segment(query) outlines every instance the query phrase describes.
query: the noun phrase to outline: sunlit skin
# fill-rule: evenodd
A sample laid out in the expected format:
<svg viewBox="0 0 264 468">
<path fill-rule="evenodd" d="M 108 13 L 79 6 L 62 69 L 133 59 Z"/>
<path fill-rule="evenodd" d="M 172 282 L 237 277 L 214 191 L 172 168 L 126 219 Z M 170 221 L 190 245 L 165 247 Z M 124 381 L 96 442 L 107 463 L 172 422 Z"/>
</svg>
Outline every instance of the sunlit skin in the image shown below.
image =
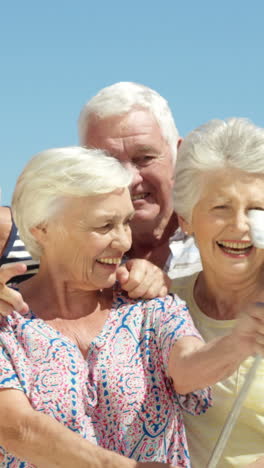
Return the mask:
<svg viewBox="0 0 264 468">
<path fill-rule="evenodd" d="M 64 201 L 63 205 L 48 223 L 32 229 L 33 234 L 43 249 L 39 273 L 29 280 L 21 284 L 20 291 L 26 300 L 39 317 L 45 317 L 46 321 L 59 318 L 84 319 L 92 331 L 86 336 L 82 323 L 75 325 L 75 329 L 80 326 L 78 333 L 84 335 L 83 340 L 85 348 L 89 345 L 90 339 L 98 333 L 107 317 L 112 301 L 112 287 L 116 280 L 118 267 L 124 254 L 131 247 L 131 237 L 130 222 L 134 212 L 128 188 L 124 188 L 107 194 L 80 198 L 69 198 Z M 66 326 L 72 335 L 71 325 L 67 321 Z M 104 295 L 99 291 L 104 288 Z M 92 324 L 89 317 L 91 312 Z"/>
<path fill-rule="evenodd" d="M 45 229 L 45 236 L 41 237 L 44 250 L 43 260 L 45 268 L 53 269 L 53 264 L 57 264 L 59 269 L 58 273 L 60 278 L 71 283 L 76 287 L 87 290 L 95 290 L 99 288 L 106 288 L 112 286 L 116 279 L 116 271 L 122 260 L 124 254 L 131 246 L 131 235 L 130 224 L 134 211 L 128 189 L 122 189 L 108 194 L 98 195 L 90 197 L 74 198 L 66 200 L 61 212 L 56 214 L 56 219 L 50 221 Z"/>
<path fill-rule="evenodd" d="M 190 234 L 194 234 L 198 246 L 200 250 L 204 271 L 198 277 L 196 293 L 198 297 L 200 291 L 204 290 L 203 296 L 207 296 L 208 303 L 214 297 L 216 303 L 221 295 L 222 303 L 236 303 L 239 307 L 242 302 L 263 289 L 263 274 L 264 250 L 255 248 L 252 244 L 250 233 L 248 211 L 253 208 L 264 210 L 264 176 L 244 173 L 238 170 L 230 169 L 215 171 L 203 176 L 204 189 L 198 202 L 193 209 L 191 222 L 182 222 L 183 227 Z"/>
<path fill-rule="evenodd" d="M 170 231 L 165 233 L 168 238 L 177 229 L 177 219 L 173 212 L 172 194 L 173 180 L 173 165 L 170 147 L 162 135 L 159 126 L 150 112 L 140 109 L 136 109 L 122 116 L 113 116 L 99 120 L 92 117 L 89 123 L 85 144 L 90 147 L 98 147 L 106 150 L 121 161 L 125 163 L 133 169 L 134 175 L 131 192 L 135 213 L 131 226 L 133 233 L 133 242 L 152 244 L 160 240 L 168 226 Z"/>
</svg>

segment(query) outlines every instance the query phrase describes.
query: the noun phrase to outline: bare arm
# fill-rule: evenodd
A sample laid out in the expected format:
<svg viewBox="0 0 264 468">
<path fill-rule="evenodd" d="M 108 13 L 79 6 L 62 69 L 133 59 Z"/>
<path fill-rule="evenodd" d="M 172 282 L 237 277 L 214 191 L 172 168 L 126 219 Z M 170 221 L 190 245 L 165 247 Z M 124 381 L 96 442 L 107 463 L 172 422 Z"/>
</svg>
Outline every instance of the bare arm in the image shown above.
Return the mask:
<svg viewBox="0 0 264 468">
<path fill-rule="evenodd" d="M 158 468 L 165 467 L 169 468 L 169 464 L 163 464 L 154 462 L 147 464 L 138 463 L 134 460 L 126 458 L 118 454 L 94 445 L 49 416 L 33 410 L 27 398 L 21 391 L 13 389 L 0 390 L 0 443 L 6 450 L 22 460 L 26 460 L 34 464 L 40 468 L 70 468 L 74 467 L 79 468 Z"/>
<path fill-rule="evenodd" d="M 251 306 L 250 310 L 243 314 L 229 335 L 222 337 L 216 338 L 205 344 L 195 337 L 184 337 L 174 344 L 170 355 L 168 368 L 170 376 L 173 380 L 176 391 L 181 394 L 185 394 L 190 392 L 213 384 L 231 375 L 242 361 L 248 357 L 257 353 L 264 354 L 264 309 L 255 306 Z"/>
</svg>

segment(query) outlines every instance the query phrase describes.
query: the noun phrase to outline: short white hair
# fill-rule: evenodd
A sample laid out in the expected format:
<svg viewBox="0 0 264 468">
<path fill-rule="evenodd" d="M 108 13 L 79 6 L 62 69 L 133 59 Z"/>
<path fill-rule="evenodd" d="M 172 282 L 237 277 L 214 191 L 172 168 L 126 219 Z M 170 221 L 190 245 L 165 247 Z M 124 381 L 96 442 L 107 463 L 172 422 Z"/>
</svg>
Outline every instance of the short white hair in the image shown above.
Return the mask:
<svg viewBox="0 0 264 468">
<path fill-rule="evenodd" d="M 77 197 L 94 196 L 100 194 L 110 193 L 117 189 L 128 187 L 132 180 L 133 174 L 116 159 L 110 156 L 104 151 L 97 149 L 87 149 L 79 147 L 66 147 L 47 150 L 39 153 L 32 158 L 26 166 L 17 181 L 12 200 L 12 208 L 13 216 L 21 237 L 33 258 L 39 259 L 41 255 L 41 248 L 31 233 L 30 229 L 46 222 L 54 216 L 63 205 L 61 202 L 68 197 Z"/>
<path fill-rule="evenodd" d="M 101 91 L 85 104 L 80 114 L 78 123 L 80 144 L 84 145 L 86 136 L 90 118 L 95 117 L 102 119 L 112 116 L 121 116 L 135 109 L 141 108 L 150 111 L 157 122 L 164 138 L 171 148 L 172 159 L 175 164 L 177 153 L 177 145 L 179 138 L 179 133 L 177 129 L 170 109 L 167 101 L 158 93 L 154 90 L 141 84 L 130 82 L 119 82 L 104 88 Z"/>
<path fill-rule="evenodd" d="M 210 173 L 220 169 L 231 168 L 235 168 L 248 173 L 264 174 L 264 129 L 258 127 L 248 120 L 243 118 L 231 118 L 226 120 L 213 120 L 199 127 L 190 133 L 182 142 L 179 150 L 175 173 L 174 198 L 174 206 L 177 213 L 187 221 L 191 220 L 193 208 L 199 200 L 206 181 L 205 174 L 210 177 Z"/>
</svg>

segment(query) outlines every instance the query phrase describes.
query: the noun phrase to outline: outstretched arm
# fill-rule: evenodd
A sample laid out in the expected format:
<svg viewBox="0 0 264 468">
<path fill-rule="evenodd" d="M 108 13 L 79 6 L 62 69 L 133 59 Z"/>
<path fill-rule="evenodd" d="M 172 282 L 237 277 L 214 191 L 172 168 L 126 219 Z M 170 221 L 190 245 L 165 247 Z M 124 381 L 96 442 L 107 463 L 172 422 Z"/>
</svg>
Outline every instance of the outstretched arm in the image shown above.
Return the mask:
<svg viewBox="0 0 264 468">
<path fill-rule="evenodd" d="M 239 318 L 235 327 L 228 335 L 216 338 L 204 344 L 196 337 L 187 336 L 180 339 L 174 345 L 170 354 L 168 371 L 173 380 L 176 391 L 181 394 L 185 394 L 190 392 L 213 384 L 231 375 L 243 360 L 252 355 L 258 354 L 264 354 L 264 306 L 255 305 L 251 305 Z"/>
</svg>

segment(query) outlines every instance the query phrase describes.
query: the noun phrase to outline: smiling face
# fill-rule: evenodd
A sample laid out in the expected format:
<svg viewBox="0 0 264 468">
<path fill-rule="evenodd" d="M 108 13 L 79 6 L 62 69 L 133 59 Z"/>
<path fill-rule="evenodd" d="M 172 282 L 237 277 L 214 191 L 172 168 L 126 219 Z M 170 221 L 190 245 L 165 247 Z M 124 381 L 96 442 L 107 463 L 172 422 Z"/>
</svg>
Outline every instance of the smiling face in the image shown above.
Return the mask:
<svg viewBox="0 0 264 468">
<path fill-rule="evenodd" d="M 232 281 L 236 277 L 257 274 L 263 266 L 264 258 L 264 250 L 256 249 L 252 244 L 250 235 L 248 211 L 254 208 L 264 210 L 264 176 L 257 176 L 253 174 L 249 174 L 233 169 L 227 169 L 204 175 L 203 181 L 205 187 L 198 202 L 193 210 L 191 223 L 184 222 L 183 228 L 190 234 L 194 234 L 197 243 L 200 250 L 204 271 L 228 278 Z"/>
<path fill-rule="evenodd" d="M 172 196 L 173 178 L 173 166 L 170 147 L 164 138 L 156 121 L 150 112 L 146 110 L 136 109 L 122 116 L 113 116 L 102 119 L 91 118 L 86 136 L 86 146 L 104 149 L 112 155 L 132 168 L 134 176 L 131 188 L 131 195 L 135 211 L 132 226 L 138 232 L 151 233 L 161 220 L 168 220 L 173 212 Z"/>
<path fill-rule="evenodd" d="M 44 250 L 42 261 L 55 267 L 62 280 L 76 283 L 82 288 L 91 290 L 111 287 L 115 282 L 117 269 L 124 254 L 131 247 L 131 232 L 129 224 L 134 212 L 128 189 L 121 189 L 107 194 L 78 198 L 70 198 L 66 200 L 61 211 L 56 214 L 56 219 L 49 221 L 41 235 L 41 240 L 38 239 Z"/>
</svg>

